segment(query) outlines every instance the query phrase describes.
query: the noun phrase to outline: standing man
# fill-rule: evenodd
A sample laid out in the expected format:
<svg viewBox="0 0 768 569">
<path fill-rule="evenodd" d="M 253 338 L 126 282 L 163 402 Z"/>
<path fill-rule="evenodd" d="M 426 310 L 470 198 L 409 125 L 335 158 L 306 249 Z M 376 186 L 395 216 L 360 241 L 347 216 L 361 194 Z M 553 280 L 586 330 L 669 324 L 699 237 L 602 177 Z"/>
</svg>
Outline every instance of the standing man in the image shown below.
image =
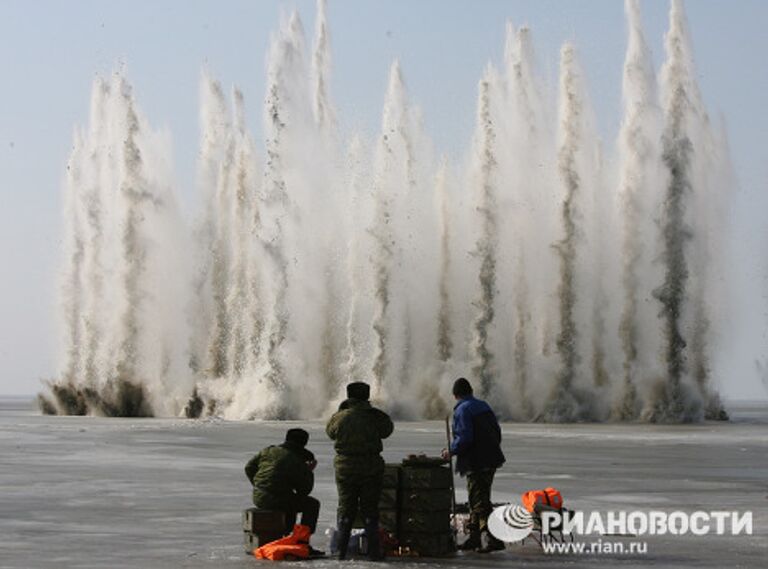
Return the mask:
<svg viewBox="0 0 768 569">
<path fill-rule="evenodd" d="M 321 503 L 309 495 L 313 488 L 314 482 L 313 471 L 317 463 L 313 454 L 305 448 L 310 435 L 305 429 L 293 428 L 287 431 L 285 440 L 281 445 L 267 447 L 253 457 L 245 467 L 245 474 L 253 486 L 253 503 L 258 508 L 285 512 L 287 520 L 286 534 L 292 530 L 297 514 L 301 513 L 301 524 L 310 527 L 311 534 L 315 532 Z"/>
<path fill-rule="evenodd" d="M 379 541 L 379 516 L 378 507 L 383 483 L 384 463 L 381 453 L 383 449 L 382 440 L 390 436 L 393 430 L 393 423 L 386 413 L 371 406 L 369 401 L 370 386 L 363 382 L 354 382 L 347 385 L 347 398 L 328 422 L 326 432 L 333 441 L 336 452 L 334 463 L 339 500 L 338 511 L 338 524 L 339 536 L 338 543 L 339 559 L 345 560 L 353 522 L 360 511 L 368 538 L 369 557 L 373 560 L 383 559 Z"/>
<path fill-rule="evenodd" d="M 468 526 L 470 532 L 469 537 L 458 549 L 464 550 L 474 550 L 488 552 L 504 548 L 504 544 L 489 533 L 487 527 L 487 520 L 492 511 L 491 492 L 495 471 L 506 461 L 500 446 L 501 440 L 501 431 L 496 417 L 490 406 L 484 401 L 474 398 L 472 386 L 466 378 L 459 378 L 453 384 L 453 395 L 457 401 L 453 414 L 453 438 L 449 449 L 443 449 L 443 458 L 449 460 L 451 456 L 456 456 L 456 470 L 462 476 L 466 475 L 469 501 L 470 518 Z M 485 536 L 487 543 L 482 543 Z"/>
</svg>

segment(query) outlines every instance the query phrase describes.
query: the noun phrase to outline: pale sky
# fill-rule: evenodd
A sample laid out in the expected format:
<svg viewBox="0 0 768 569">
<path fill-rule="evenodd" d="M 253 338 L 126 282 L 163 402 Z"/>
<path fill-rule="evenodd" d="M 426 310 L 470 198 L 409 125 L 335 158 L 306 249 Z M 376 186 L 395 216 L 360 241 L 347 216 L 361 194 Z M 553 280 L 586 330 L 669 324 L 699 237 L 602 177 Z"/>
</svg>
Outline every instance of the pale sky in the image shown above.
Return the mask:
<svg viewBox="0 0 768 569">
<path fill-rule="evenodd" d="M 245 94 L 252 130 L 258 134 L 264 88 L 264 64 L 270 33 L 276 30 L 281 15 L 297 7 L 309 36 L 314 28 L 314 1 L 136 0 L 129 2 L 0 0 L 0 246 L 0 394 L 30 394 L 39 391 L 39 380 L 55 373 L 55 279 L 60 260 L 62 179 L 75 125 L 86 123 L 91 79 L 124 65 L 142 110 L 154 126 L 168 128 L 173 138 L 178 192 L 191 203 L 195 185 L 195 162 L 198 145 L 198 83 L 203 65 L 226 85 L 237 84 Z M 423 110 L 425 126 L 438 150 L 459 158 L 466 151 L 473 127 L 476 86 L 487 61 L 500 61 L 506 20 L 531 26 L 541 74 L 551 82 L 555 81 L 559 47 L 564 40 L 574 40 L 580 54 L 601 133 L 607 147 L 613 147 L 621 117 L 621 76 L 626 37 L 622 0 L 378 0 L 329 0 L 328 13 L 333 53 L 332 93 L 344 131 L 360 130 L 371 136 L 377 131 L 389 63 L 399 57 L 412 100 Z M 768 90 L 767 2 L 760 0 L 687 0 L 687 8 L 701 90 L 712 117 L 726 121 L 739 188 L 734 202 L 733 324 L 719 350 L 733 374 L 723 392 L 731 398 L 767 397 L 753 362 L 768 357 L 768 222 L 768 115 L 764 107 Z M 662 60 L 668 5 L 665 0 L 641 2 L 647 35 L 658 67 Z"/>
</svg>

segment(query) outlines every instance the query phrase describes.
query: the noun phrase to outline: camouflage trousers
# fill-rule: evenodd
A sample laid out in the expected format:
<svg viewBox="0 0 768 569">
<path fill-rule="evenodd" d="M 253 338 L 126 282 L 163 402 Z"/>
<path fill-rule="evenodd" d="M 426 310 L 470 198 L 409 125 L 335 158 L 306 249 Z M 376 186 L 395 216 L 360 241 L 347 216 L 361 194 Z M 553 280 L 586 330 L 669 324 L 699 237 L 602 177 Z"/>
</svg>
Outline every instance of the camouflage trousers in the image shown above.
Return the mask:
<svg viewBox="0 0 768 569">
<path fill-rule="evenodd" d="M 369 457 L 350 456 L 336 455 L 335 464 L 336 481 L 338 494 L 338 521 L 345 519 L 352 523 L 359 512 L 364 521 L 377 520 L 379 515 L 378 507 L 382 489 L 384 466 L 384 460 L 379 456 Z"/>
<path fill-rule="evenodd" d="M 471 472 L 467 473 L 467 479 L 468 501 L 470 516 L 468 528 L 471 532 L 482 531 L 487 528 L 487 520 L 493 509 L 491 499 L 491 491 L 495 473 L 495 469 L 486 469 L 475 472 Z"/>
</svg>

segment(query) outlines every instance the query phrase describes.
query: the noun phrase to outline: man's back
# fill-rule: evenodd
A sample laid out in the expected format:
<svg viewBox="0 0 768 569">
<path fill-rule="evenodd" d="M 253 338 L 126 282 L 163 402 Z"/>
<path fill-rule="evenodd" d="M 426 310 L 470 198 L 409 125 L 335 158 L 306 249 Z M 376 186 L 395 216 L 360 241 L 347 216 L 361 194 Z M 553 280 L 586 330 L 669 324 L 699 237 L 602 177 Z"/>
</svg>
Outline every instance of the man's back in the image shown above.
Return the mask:
<svg viewBox="0 0 768 569">
<path fill-rule="evenodd" d="M 325 431 L 334 442 L 334 447 L 338 455 L 351 456 L 379 455 L 383 449 L 381 440 L 388 437 L 393 432 L 393 423 L 387 414 L 382 411 L 371 406 L 368 401 L 350 399 L 344 402 L 343 408 L 336 412 L 329 421 Z"/>
<path fill-rule="evenodd" d="M 462 473 L 488 468 L 498 468 L 506 461 L 500 446 L 501 440 L 501 431 L 495 415 L 490 406 L 484 401 L 469 396 L 460 400 L 455 407 L 453 425 L 455 439 L 451 450 L 457 457 L 457 470 Z"/>
<path fill-rule="evenodd" d="M 269 508 L 279 508 L 291 503 L 294 495 L 305 496 L 311 492 L 314 482 L 314 476 L 304 459 L 304 454 L 298 450 L 281 445 L 267 447 L 251 459 L 245 469 L 247 477 L 252 481 L 254 503 L 260 507 Z"/>
</svg>

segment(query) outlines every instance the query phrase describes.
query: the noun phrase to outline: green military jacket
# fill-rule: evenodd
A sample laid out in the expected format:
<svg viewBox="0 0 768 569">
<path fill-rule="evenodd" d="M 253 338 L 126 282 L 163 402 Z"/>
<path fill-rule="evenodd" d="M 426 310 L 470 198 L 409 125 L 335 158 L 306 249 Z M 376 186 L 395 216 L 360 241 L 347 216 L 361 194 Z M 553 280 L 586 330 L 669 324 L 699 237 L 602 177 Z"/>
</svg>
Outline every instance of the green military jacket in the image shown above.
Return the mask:
<svg viewBox="0 0 768 569">
<path fill-rule="evenodd" d="M 307 459 L 312 456 L 308 451 L 286 442 L 278 446 L 269 446 L 254 456 L 247 464 L 245 468 L 245 474 L 253 486 L 253 503 L 258 507 L 268 509 L 291 509 L 296 496 L 306 496 L 312 491 L 314 483 L 314 475 L 307 463 Z"/>
<path fill-rule="evenodd" d="M 356 399 L 348 399 L 342 403 L 339 410 L 331 418 L 326 427 L 326 433 L 334 442 L 334 447 L 339 456 L 377 456 L 383 451 L 382 439 L 388 438 L 393 431 L 394 426 L 392 421 L 386 413 L 371 406 L 370 402 Z"/>
</svg>

